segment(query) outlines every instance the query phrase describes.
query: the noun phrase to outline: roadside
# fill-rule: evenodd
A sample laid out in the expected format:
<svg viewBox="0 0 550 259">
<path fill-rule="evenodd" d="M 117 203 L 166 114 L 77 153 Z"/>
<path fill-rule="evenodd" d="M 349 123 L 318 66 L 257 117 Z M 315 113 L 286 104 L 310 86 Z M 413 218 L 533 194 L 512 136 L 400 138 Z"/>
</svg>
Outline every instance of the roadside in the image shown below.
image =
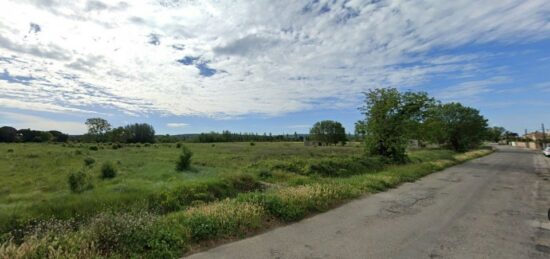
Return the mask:
<svg viewBox="0 0 550 259">
<path fill-rule="evenodd" d="M 279 228 L 269 232 L 193 255 L 188 258 L 426 258 L 547 258 L 550 238 L 546 216 L 549 205 L 550 184 L 547 179 L 550 165 L 545 158 L 534 152 L 508 147 L 498 147 L 500 152 L 462 164 L 428 176 L 414 183 L 407 183 L 395 189 L 350 202 L 338 208 L 291 225 Z"/>
</svg>

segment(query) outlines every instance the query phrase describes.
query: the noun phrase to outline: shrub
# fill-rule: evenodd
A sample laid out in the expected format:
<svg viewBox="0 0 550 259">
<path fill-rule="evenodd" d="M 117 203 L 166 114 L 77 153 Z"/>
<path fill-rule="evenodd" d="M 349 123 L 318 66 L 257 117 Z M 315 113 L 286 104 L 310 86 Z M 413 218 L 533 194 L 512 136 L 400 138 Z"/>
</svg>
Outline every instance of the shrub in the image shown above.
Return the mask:
<svg viewBox="0 0 550 259">
<path fill-rule="evenodd" d="M 255 146 L 255 143 L 254 142 L 250 142 L 250 146 Z"/>
<path fill-rule="evenodd" d="M 254 229 L 260 227 L 262 222 L 265 217 L 265 213 L 262 207 L 254 204 L 239 202 L 232 200 L 226 200 L 214 203 L 191 208 L 185 211 L 175 213 L 167 216 L 168 220 L 174 225 L 180 224 L 189 229 L 191 238 L 196 241 L 226 237 L 237 236 L 241 236 Z"/>
<path fill-rule="evenodd" d="M 91 166 L 95 163 L 95 159 L 94 159 L 90 157 L 86 157 L 84 160 L 85 167 L 86 166 Z"/>
<path fill-rule="evenodd" d="M 144 146 L 145 147 L 150 147 L 150 144 L 149 143 L 145 143 Z"/>
<path fill-rule="evenodd" d="M 158 217 L 150 213 L 144 212 L 136 213 L 124 213 L 120 214 L 108 213 L 103 213 L 94 218 L 90 223 L 92 237 L 102 254 L 107 255 L 118 255 L 124 258 L 128 258 L 136 256 L 150 258 L 173 258 L 180 257 L 186 248 L 187 241 L 189 238 L 188 230 L 177 224 L 172 225 L 168 225 L 167 222 L 160 221 Z"/>
<path fill-rule="evenodd" d="M 182 147 L 182 144 L 181 143 L 177 143 L 176 145 L 176 149 L 177 147 L 178 149 Z"/>
<path fill-rule="evenodd" d="M 80 193 L 82 192 L 93 188 L 93 185 L 90 178 L 85 172 L 79 171 L 78 172 L 72 173 L 69 176 L 68 180 L 69 186 L 72 192 L 76 193 Z"/>
<path fill-rule="evenodd" d="M 75 155 L 82 155 L 82 151 L 80 150 L 75 150 Z"/>
<path fill-rule="evenodd" d="M 270 214 L 284 221 L 293 221 L 301 219 L 309 212 L 318 212 L 327 210 L 332 205 L 343 200 L 355 197 L 360 194 L 358 190 L 348 185 L 336 184 L 314 184 L 310 185 L 290 187 L 267 193 L 252 193 L 240 194 L 236 200 L 247 202 L 259 205 L 266 209 Z"/>
<path fill-rule="evenodd" d="M 95 151 L 98 151 L 99 148 L 96 146 L 91 146 L 90 145 L 89 150 Z"/>
<path fill-rule="evenodd" d="M 183 171 L 189 169 L 191 164 L 191 158 L 193 154 L 187 147 L 183 146 L 182 147 L 182 152 L 180 155 L 176 165 L 176 170 L 181 171 Z"/>
<path fill-rule="evenodd" d="M 7 151 L 8 153 L 12 153 L 15 151 L 12 149 L 8 149 Z"/>
<path fill-rule="evenodd" d="M 112 145 L 112 149 L 116 149 L 115 150 L 123 147 L 122 146 L 120 143 L 113 143 Z"/>
<path fill-rule="evenodd" d="M 246 174 L 236 174 L 228 176 L 223 180 L 227 182 L 228 182 L 236 192 L 247 192 L 254 191 L 258 190 L 262 188 L 262 186 L 253 176 Z"/>
<path fill-rule="evenodd" d="M 273 176 L 271 172 L 271 171 L 263 169 L 258 172 L 258 176 L 262 179 L 264 179 L 271 178 Z"/>
<path fill-rule="evenodd" d="M 116 177 L 117 173 L 117 170 L 113 163 L 109 162 L 106 162 L 102 165 L 101 170 L 101 177 L 104 179 L 108 179 Z"/>
</svg>

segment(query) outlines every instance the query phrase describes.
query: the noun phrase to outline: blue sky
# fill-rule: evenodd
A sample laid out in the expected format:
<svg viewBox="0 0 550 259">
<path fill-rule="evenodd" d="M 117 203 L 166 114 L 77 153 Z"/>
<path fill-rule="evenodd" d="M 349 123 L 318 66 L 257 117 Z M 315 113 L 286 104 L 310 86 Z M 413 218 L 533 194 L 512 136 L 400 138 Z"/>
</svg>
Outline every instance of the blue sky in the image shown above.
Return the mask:
<svg viewBox="0 0 550 259">
<path fill-rule="evenodd" d="M 0 124 L 20 128 L 57 129 L 74 134 L 85 133 L 84 121 L 90 117 L 105 117 L 115 126 L 136 122 L 150 122 L 160 134 L 194 133 L 225 130 L 262 133 L 306 133 L 315 121 L 330 119 L 342 122 L 349 132 L 353 132 L 353 123 L 362 117 L 357 109 L 361 104 L 363 91 L 378 87 L 396 87 L 402 90 L 425 91 L 444 102 L 458 101 L 478 109 L 491 123 L 519 133 L 540 129 L 540 122 L 550 126 L 550 2 L 542 0 L 522 1 L 437 1 L 433 0 L 331 1 L 180 1 L 176 0 L 108 1 L 8 0 L 0 3 Z"/>
</svg>

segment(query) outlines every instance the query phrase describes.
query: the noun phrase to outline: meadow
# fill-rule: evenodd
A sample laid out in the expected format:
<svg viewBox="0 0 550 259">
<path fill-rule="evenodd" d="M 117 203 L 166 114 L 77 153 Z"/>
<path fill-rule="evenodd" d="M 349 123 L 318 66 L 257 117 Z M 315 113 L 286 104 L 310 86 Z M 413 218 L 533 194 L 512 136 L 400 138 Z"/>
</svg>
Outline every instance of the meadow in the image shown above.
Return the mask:
<svg viewBox="0 0 550 259">
<path fill-rule="evenodd" d="M 313 213 L 322 212 L 347 200 L 394 187 L 403 182 L 411 181 L 454 164 L 487 154 L 491 150 L 483 149 L 462 153 L 441 149 L 412 150 L 408 152 L 410 160 L 407 164 L 396 165 L 377 157 L 365 157 L 362 144 L 352 142 L 345 146 L 307 147 L 298 142 L 235 143 L 185 143 L 186 147 L 193 152 L 191 168 L 181 172 L 176 169 L 176 162 L 181 151 L 181 144 L 127 144 L 123 145 L 67 143 L 63 144 L 35 143 L 0 144 L 0 258 L 113 257 L 175 258 L 220 241 L 243 237 L 278 224 L 299 220 Z M 89 178 L 91 187 L 77 193 L 69 188 L 68 176 L 77 171 L 84 172 Z M 102 177 L 101 167 L 107 162 L 116 168 L 116 176 L 112 178 Z"/>
</svg>

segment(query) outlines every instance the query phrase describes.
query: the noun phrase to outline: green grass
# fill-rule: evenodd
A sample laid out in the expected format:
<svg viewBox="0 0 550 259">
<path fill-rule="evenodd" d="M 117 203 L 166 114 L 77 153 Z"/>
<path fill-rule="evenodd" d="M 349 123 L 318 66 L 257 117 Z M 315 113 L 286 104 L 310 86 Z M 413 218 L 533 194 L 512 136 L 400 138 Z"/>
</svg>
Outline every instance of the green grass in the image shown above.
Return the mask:
<svg viewBox="0 0 550 259">
<path fill-rule="evenodd" d="M 418 150 L 409 152 L 410 163 L 403 165 L 391 165 L 378 158 L 364 157 L 362 147 L 354 142 L 347 146 L 306 147 L 299 143 L 217 143 L 213 144 L 185 144 L 193 153 L 191 168 L 182 172 L 176 171 L 176 163 L 182 150 L 174 144 L 135 145 L 114 149 L 110 145 L 60 144 L 0 144 L 0 253 L 0 257 L 17 258 L 21 255 L 35 258 L 74 257 L 85 258 L 106 256 L 168 258 L 181 256 L 190 246 L 206 241 L 245 236 L 254 231 L 270 226 L 272 221 L 287 222 L 299 220 L 311 214 L 324 211 L 339 203 L 366 193 L 379 192 L 466 160 L 486 154 L 491 151 L 483 150 L 460 154 L 446 150 Z M 94 188 L 76 194 L 69 189 L 68 175 L 80 171 L 87 172 Z M 101 178 L 101 166 L 110 162 L 116 169 L 116 178 Z M 90 150 L 88 146 L 98 146 L 98 151 Z"/>
</svg>

